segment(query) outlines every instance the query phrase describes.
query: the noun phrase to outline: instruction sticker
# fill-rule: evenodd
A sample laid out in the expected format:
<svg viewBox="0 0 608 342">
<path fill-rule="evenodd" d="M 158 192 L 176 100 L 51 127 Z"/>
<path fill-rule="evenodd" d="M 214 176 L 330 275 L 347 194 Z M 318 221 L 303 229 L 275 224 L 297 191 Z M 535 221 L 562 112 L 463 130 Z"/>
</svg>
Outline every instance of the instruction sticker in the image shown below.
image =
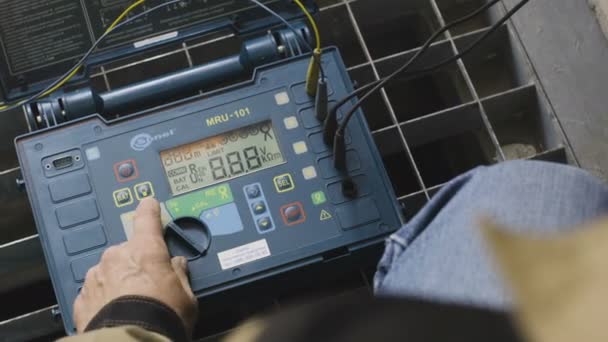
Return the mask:
<svg viewBox="0 0 608 342">
<path fill-rule="evenodd" d="M 267 257 L 271 255 L 266 239 L 262 239 L 248 244 L 218 253 L 218 256 L 222 270 L 229 269 Z"/>
<path fill-rule="evenodd" d="M 173 31 L 175 32 L 171 32 L 157 36 L 142 40 L 134 43 L 134 47 L 136 48 L 140 48 L 149 45 L 157 43 L 165 40 L 174 38 L 178 36 L 178 31 Z"/>
</svg>

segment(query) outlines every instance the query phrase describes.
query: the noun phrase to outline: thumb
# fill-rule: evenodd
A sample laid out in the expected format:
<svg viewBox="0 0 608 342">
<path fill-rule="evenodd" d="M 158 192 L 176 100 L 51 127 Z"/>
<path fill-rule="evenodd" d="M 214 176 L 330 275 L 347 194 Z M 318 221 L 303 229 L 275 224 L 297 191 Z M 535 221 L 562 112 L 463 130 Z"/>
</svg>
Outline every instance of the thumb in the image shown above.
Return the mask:
<svg viewBox="0 0 608 342">
<path fill-rule="evenodd" d="M 171 265 L 187 295 L 192 299 L 196 298 L 193 293 L 188 279 L 188 275 L 187 262 L 186 258 L 179 256 L 171 258 Z"/>
</svg>

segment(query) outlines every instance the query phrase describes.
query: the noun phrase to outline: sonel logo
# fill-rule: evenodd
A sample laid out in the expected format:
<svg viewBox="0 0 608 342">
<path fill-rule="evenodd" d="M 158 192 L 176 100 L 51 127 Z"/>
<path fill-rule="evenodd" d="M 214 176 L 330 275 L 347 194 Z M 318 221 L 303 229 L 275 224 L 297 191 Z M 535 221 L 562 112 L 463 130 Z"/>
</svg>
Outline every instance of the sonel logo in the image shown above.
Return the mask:
<svg viewBox="0 0 608 342">
<path fill-rule="evenodd" d="M 141 133 L 136 135 L 131 139 L 130 144 L 131 148 L 136 151 L 143 151 L 150 146 L 153 142 L 168 138 L 175 134 L 175 130 L 173 129 L 168 131 L 157 135 L 153 135 L 146 133 Z"/>
<path fill-rule="evenodd" d="M 153 141 L 153 137 L 150 134 L 144 133 L 136 135 L 132 138 L 130 144 L 132 149 L 136 151 L 141 151 L 145 150 L 148 146 L 150 146 Z"/>
</svg>

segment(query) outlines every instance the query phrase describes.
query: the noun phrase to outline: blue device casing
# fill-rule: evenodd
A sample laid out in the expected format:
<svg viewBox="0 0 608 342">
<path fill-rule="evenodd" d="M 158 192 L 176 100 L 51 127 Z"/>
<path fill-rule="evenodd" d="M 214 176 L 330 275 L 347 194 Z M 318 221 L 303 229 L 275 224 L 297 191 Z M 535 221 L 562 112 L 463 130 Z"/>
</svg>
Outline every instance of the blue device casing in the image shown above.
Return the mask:
<svg viewBox="0 0 608 342">
<path fill-rule="evenodd" d="M 306 94 L 304 81 L 310 57 L 300 56 L 258 68 L 252 80 L 217 91 L 209 95 L 193 97 L 110 122 L 97 115 L 18 137 L 15 144 L 49 271 L 67 332 L 73 334 L 72 306 L 89 268 L 96 264 L 105 249 L 126 240 L 129 233 L 128 221 L 142 196 L 152 194 L 163 204 L 164 220 L 176 219 L 182 215 L 195 215 L 208 225 L 214 237 L 207 255 L 189 261 L 191 285 L 197 296 L 203 297 L 256 280 L 321 261 L 323 253 L 340 248 L 352 250 L 380 241 L 403 223 L 391 184 L 362 112 L 356 112 L 347 129 L 348 173 L 359 187 L 356 199 L 344 196 L 341 190 L 343 176 L 333 168 L 331 148 L 324 144 L 321 123 L 314 117 L 314 99 Z M 178 196 L 173 196 L 159 155 L 162 151 L 270 120 L 286 163 Z M 329 81 L 330 105 L 354 90 L 337 48 L 329 48 L 324 52 L 323 65 Z M 118 170 L 126 161 L 137 170 L 125 178 Z M 72 165 L 56 169 L 53 163 L 72 157 Z M 252 210 L 252 205 L 261 201 L 267 209 L 261 215 Z M 249 198 L 250 186 L 258 186 L 261 190 L 257 197 Z M 271 229 L 260 227 L 260 218 L 270 217 Z M 199 212 L 183 204 L 189 201 L 199 201 Z M 286 213 L 290 207 L 300 214 L 293 221 Z M 138 194 L 142 185 L 149 190 Z"/>
</svg>

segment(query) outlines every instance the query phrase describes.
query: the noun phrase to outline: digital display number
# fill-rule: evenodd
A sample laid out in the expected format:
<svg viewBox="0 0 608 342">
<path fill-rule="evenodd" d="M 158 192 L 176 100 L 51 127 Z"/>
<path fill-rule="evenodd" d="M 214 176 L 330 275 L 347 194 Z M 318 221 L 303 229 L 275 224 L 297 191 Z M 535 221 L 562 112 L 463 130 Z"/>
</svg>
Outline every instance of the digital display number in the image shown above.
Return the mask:
<svg viewBox="0 0 608 342">
<path fill-rule="evenodd" d="M 266 121 L 192 143 L 161 152 L 160 155 L 173 195 L 177 195 L 233 179 L 251 173 L 279 165 L 285 162 L 276 137 L 271 121 Z"/>
</svg>

